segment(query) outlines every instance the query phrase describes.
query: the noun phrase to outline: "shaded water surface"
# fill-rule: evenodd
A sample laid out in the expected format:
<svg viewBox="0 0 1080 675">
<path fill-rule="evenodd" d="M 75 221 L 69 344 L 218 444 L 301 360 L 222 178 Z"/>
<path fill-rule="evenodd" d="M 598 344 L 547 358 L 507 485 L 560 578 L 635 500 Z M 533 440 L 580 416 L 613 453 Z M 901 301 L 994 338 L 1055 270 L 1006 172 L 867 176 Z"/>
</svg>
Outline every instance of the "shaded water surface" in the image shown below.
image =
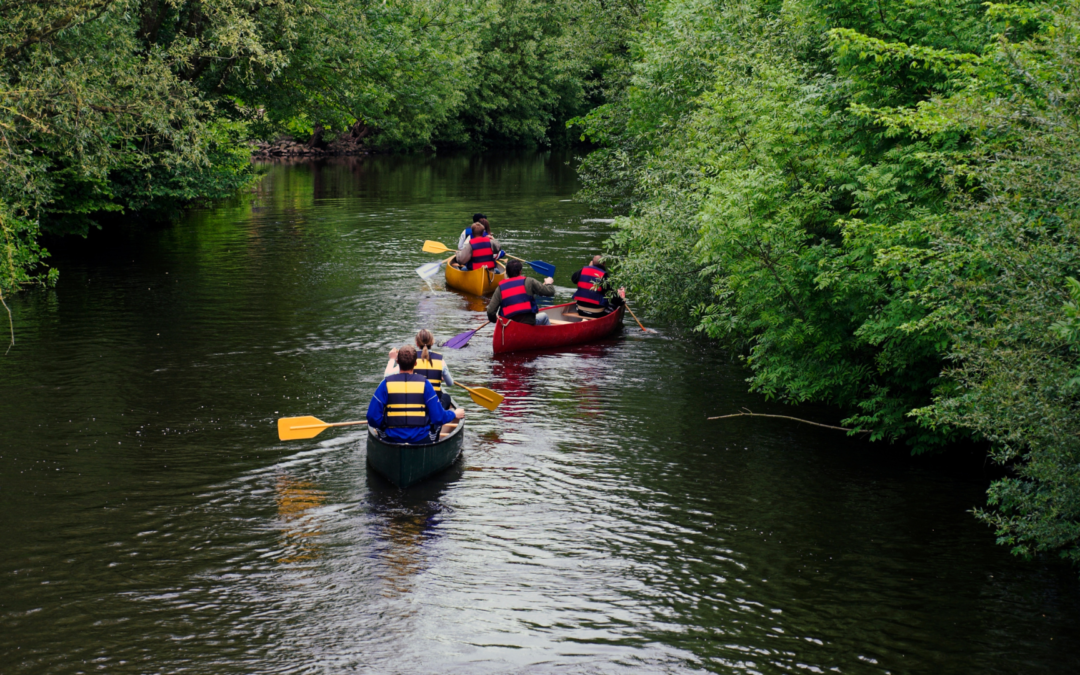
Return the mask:
<svg viewBox="0 0 1080 675">
<path fill-rule="evenodd" d="M 422 282 L 412 270 L 435 258 L 419 251 L 424 238 L 452 245 L 472 212 L 482 209 L 511 253 L 557 263 L 560 298 L 570 296 L 569 275 L 603 244 L 608 228 L 572 201 L 576 177 L 563 158 L 534 155 L 506 158 L 380 158 L 272 168 L 264 181 L 236 201 L 193 213 L 176 228 L 103 233 L 56 253 L 62 281 L 55 291 L 31 291 L 13 300 L 18 343 L 0 365 L 0 673 L 662 672 L 1061 673 L 1080 670 L 1080 589 L 1068 569 L 1014 560 L 966 511 L 981 502 L 985 480 L 976 467 L 949 467 L 823 430 L 780 421 L 704 419 L 745 406 L 771 409 L 745 393 L 744 374 L 729 356 L 667 329 L 647 335 L 630 325 L 615 339 L 563 353 L 492 358 L 489 331 L 447 357 L 455 377 L 507 395 L 496 414 L 470 405 L 464 460 L 440 478 L 403 493 L 367 471 L 361 430 L 333 430 L 304 442 L 278 443 L 273 425 L 278 416 L 313 414 L 331 422 L 361 418 L 389 350 L 429 326 L 441 340 L 483 322 L 480 301 Z M 831 411 L 801 409 L 798 414 L 834 421 Z"/>
</svg>

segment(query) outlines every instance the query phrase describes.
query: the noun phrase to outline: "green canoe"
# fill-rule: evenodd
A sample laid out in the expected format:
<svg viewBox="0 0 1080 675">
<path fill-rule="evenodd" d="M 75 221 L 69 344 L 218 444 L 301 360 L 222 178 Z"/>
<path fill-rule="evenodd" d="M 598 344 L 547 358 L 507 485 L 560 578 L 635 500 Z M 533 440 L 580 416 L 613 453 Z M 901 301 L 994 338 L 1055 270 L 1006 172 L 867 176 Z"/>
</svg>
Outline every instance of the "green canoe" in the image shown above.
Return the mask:
<svg viewBox="0 0 1080 675">
<path fill-rule="evenodd" d="M 461 454 L 464 441 L 464 419 L 461 419 L 451 433 L 443 437 L 436 443 L 420 445 L 391 443 L 378 438 L 376 430 L 369 428 L 367 439 L 367 462 L 373 469 L 400 488 L 407 488 L 451 466 Z"/>
</svg>

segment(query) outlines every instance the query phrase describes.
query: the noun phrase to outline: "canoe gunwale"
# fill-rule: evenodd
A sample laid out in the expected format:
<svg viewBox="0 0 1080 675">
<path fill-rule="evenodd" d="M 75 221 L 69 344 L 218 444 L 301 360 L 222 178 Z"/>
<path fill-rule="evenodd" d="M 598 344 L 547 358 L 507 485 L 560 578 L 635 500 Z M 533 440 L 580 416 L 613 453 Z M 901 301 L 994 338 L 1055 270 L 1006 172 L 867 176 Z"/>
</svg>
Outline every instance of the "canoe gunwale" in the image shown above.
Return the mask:
<svg viewBox="0 0 1080 675">
<path fill-rule="evenodd" d="M 621 328 L 625 309 L 621 305 L 617 310 L 599 318 L 578 319 L 571 322 L 548 326 L 537 326 L 524 324 L 499 317 L 496 323 L 492 344 L 494 353 L 499 354 L 512 352 L 551 349 L 590 342 L 604 338 Z M 576 303 L 572 302 L 541 309 L 554 319 L 563 314 L 576 308 Z"/>
</svg>

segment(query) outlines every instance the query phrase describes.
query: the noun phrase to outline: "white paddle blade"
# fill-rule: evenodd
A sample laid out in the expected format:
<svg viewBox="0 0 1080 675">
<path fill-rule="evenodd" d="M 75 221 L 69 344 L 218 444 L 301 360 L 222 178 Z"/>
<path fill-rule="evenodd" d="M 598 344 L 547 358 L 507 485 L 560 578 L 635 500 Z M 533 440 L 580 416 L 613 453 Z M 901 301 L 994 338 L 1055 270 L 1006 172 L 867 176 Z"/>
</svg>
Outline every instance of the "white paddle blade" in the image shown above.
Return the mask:
<svg viewBox="0 0 1080 675">
<path fill-rule="evenodd" d="M 444 263 L 441 261 L 426 264 L 416 268 L 416 272 L 423 280 L 429 280 L 437 275 L 440 271 Z"/>
</svg>

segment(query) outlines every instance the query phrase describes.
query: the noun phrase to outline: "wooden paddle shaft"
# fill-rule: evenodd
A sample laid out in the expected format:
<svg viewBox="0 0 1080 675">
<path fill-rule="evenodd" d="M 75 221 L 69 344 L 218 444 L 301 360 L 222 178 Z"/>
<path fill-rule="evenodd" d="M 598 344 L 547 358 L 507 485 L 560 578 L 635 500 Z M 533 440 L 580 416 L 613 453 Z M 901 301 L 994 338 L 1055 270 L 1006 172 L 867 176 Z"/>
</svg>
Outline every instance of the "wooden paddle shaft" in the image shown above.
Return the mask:
<svg viewBox="0 0 1080 675">
<path fill-rule="evenodd" d="M 288 427 L 291 430 L 319 428 L 339 427 L 343 426 L 360 425 L 368 424 L 368 421 L 353 421 L 355 422 L 333 423 L 327 423 L 311 425 L 292 426 Z"/>
<path fill-rule="evenodd" d="M 633 317 L 643 331 L 647 332 L 647 329 L 645 328 L 629 306 L 630 305 L 624 301 L 625 305 L 630 312 Z"/>
</svg>

